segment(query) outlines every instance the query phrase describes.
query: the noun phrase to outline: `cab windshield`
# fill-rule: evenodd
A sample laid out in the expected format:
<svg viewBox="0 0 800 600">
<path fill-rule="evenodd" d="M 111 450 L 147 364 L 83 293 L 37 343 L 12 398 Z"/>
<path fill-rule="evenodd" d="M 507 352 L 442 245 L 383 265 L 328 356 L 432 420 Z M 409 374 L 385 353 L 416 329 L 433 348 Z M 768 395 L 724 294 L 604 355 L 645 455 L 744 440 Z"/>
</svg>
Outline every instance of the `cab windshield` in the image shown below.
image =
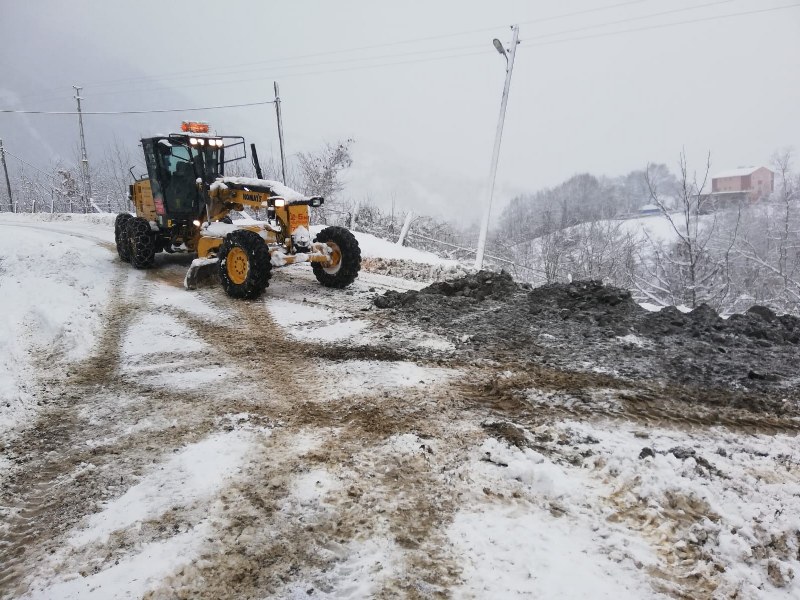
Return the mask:
<svg viewBox="0 0 800 600">
<path fill-rule="evenodd" d="M 222 175 L 220 168 L 220 148 L 206 147 L 201 148 L 193 147 L 192 151 L 195 155 L 195 162 L 198 168 L 197 171 L 206 182 L 212 182 L 218 177 Z"/>
</svg>

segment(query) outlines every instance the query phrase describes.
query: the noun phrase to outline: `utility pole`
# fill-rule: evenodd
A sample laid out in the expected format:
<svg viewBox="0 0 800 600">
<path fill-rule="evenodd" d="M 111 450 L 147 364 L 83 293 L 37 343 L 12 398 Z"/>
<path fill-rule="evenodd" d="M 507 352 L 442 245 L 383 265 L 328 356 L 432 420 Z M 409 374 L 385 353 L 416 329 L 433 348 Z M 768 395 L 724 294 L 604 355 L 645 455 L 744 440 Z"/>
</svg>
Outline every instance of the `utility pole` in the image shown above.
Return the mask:
<svg viewBox="0 0 800 600">
<path fill-rule="evenodd" d="M 283 129 L 281 109 L 281 102 L 279 94 L 279 87 L 277 82 L 275 80 L 274 85 L 275 101 L 277 124 L 279 141 L 281 162 L 281 167 L 283 180 L 282 183 L 286 184 L 285 156 L 284 145 Z"/>
<path fill-rule="evenodd" d="M 395 245 L 403 246 L 411 225 L 414 216 L 413 211 L 410 210 L 407 214 L 398 239 Z"/>
<path fill-rule="evenodd" d="M 89 163 L 87 156 L 81 108 L 81 102 L 82 98 L 80 94 L 81 87 L 73 86 L 76 91 L 77 109 L 78 113 L 80 137 L 82 158 L 81 159 L 84 196 L 84 212 L 88 213 L 88 210 L 92 196 L 90 176 Z"/>
<path fill-rule="evenodd" d="M 5 152 L 2 139 L 0 139 L 0 159 L 3 168 L 9 200 L 9 210 L 13 213 L 13 200 L 8 171 L 5 156 Z"/>
<path fill-rule="evenodd" d="M 492 157 L 485 210 L 481 227 L 476 255 L 475 269 L 482 269 L 485 248 L 488 231 L 494 189 L 505 117 L 516 50 L 518 44 L 519 26 L 513 24 L 511 46 L 507 52 L 498 39 L 493 40 L 494 45 L 498 52 L 506 58 L 507 62 L 506 76 Z"/>
</svg>

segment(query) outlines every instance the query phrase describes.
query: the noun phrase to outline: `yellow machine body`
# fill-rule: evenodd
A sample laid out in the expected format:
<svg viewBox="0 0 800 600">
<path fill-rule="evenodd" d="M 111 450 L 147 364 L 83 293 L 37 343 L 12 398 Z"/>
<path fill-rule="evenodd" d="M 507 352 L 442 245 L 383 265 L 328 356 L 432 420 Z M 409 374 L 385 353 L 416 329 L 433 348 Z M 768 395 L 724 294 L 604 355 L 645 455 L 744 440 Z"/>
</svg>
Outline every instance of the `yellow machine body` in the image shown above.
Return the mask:
<svg viewBox="0 0 800 600">
<path fill-rule="evenodd" d="M 274 199 L 272 195 L 266 192 L 252 191 L 233 188 L 213 188 L 208 192 L 211 199 L 211 221 L 219 221 L 226 217 L 231 210 L 242 210 L 246 207 L 258 210 L 274 206 L 276 220 L 279 222 L 281 231 L 264 231 L 256 226 L 251 227 L 245 226 L 239 228 L 250 230 L 261 234 L 267 244 L 278 244 L 286 249 L 289 247 L 291 236 L 299 227 L 309 228 L 310 218 L 310 210 L 308 204 L 292 204 L 279 197 Z M 221 245 L 223 239 L 203 236 L 198 239 L 197 248 L 198 257 L 206 258 Z M 307 256 L 307 262 L 330 262 L 332 257 L 315 253 Z M 291 256 L 285 256 L 282 264 L 292 264 L 296 260 Z"/>
<path fill-rule="evenodd" d="M 213 203 L 213 212 L 210 216 L 212 220 L 219 220 L 227 216 L 230 210 L 241 210 L 245 207 L 256 209 L 262 209 L 270 207 L 270 200 L 273 196 L 266 192 L 251 191 L 239 189 L 226 189 L 212 188 L 209 193 Z M 274 201 L 276 217 L 283 225 L 289 236 L 300 226 L 308 228 L 309 224 L 309 208 L 307 204 L 292 204 L 285 201 L 281 204 L 282 199 L 278 198 Z"/>
<path fill-rule="evenodd" d="M 157 215 L 150 182 L 150 179 L 143 179 L 135 182 L 132 186 L 132 200 L 134 204 L 137 215 L 151 221 L 156 220 Z"/>
<path fill-rule="evenodd" d="M 292 233 L 299 227 L 309 228 L 310 210 L 307 204 L 288 204 L 280 198 L 271 201 L 272 195 L 266 192 L 250 191 L 239 189 L 226 189 L 212 188 L 208 195 L 212 199 L 210 221 L 220 221 L 229 215 L 232 210 L 242 210 L 246 207 L 258 210 L 264 209 L 274 204 L 275 216 L 280 225 L 281 232 L 265 230 L 257 226 L 244 226 L 239 228 L 250 230 L 262 235 L 268 245 L 278 244 L 288 250 Z M 156 221 L 158 216 L 149 179 L 143 179 L 132 184 L 132 199 L 137 215 L 151 221 Z M 206 258 L 214 254 L 222 243 L 222 238 L 203 236 L 199 227 L 195 227 L 190 235 L 181 240 L 190 251 L 197 251 L 198 257 Z M 308 262 L 325 262 L 331 260 L 321 256 L 312 255 L 308 257 Z M 284 265 L 295 262 L 291 256 L 287 256 Z"/>
<path fill-rule="evenodd" d="M 157 253 L 198 253 L 187 272 L 185 286 L 193 290 L 201 271 L 214 269 L 227 293 L 236 298 L 256 298 L 268 285 L 272 268 L 299 263 L 310 263 L 316 279 L 325 287 L 342 288 L 351 284 L 358 275 L 361 259 L 357 239 L 343 227 L 329 226 L 321 229 L 312 240 L 310 230 L 310 208 L 322 206 L 325 200 L 321 196 L 305 197 L 277 182 L 262 179 L 254 148 L 251 144 L 257 178 L 225 176 L 225 164 L 247 157 L 235 148 L 244 146 L 244 137 L 208 135 L 208 126 L 188 121 L 184 133 L 142 138 L 142 146 L 148 173 L 130 185 L 130 197 L 137 214 L 120 213 L 115 220 L 115 242 L 120 259 L 139 269 L 155 266 Z M 262 221 L 232 221 L 230 213 L 247 209 L 262 215 Z"/>
</svg>

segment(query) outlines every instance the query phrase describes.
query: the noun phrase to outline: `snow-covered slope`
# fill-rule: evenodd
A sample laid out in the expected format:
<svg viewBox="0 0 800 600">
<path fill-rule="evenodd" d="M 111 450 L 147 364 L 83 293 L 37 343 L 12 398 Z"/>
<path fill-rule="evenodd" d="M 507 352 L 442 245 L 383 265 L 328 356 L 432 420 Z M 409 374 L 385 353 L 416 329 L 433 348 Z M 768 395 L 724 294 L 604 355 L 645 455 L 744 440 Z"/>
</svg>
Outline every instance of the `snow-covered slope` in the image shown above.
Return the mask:
<svg viewBox="0 0 800 600">
<path fill-rule="evenodd" d="M 434 265 L 457 265 L 456 261 L 442 258 L 432 253 L 404 246 L 400 246 L 394 243 L 364 232 L 355 231 L 353 232 L 359 243 L 362 257 L 403 260 Z M 317 233 L 325 226 L 311 226 L 312 235 Z"/>
</svg>

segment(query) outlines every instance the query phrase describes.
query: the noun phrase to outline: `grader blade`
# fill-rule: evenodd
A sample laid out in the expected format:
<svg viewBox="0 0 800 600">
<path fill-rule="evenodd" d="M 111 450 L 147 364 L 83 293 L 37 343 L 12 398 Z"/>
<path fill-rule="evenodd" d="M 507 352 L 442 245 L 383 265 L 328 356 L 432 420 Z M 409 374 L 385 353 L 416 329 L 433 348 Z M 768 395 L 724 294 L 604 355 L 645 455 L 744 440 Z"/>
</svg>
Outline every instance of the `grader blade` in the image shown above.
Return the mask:
<svg viewBox="0 0 800 600">
<path fill-rule="evenodd" d="M 187 290 L 192 290 L 197 289 L 198 285 L 209 283 L 217 283 L 218 275 L 218 258 L 198 258 L 193 260 L 185 276 L 184 285 Z"/>
</svg>

